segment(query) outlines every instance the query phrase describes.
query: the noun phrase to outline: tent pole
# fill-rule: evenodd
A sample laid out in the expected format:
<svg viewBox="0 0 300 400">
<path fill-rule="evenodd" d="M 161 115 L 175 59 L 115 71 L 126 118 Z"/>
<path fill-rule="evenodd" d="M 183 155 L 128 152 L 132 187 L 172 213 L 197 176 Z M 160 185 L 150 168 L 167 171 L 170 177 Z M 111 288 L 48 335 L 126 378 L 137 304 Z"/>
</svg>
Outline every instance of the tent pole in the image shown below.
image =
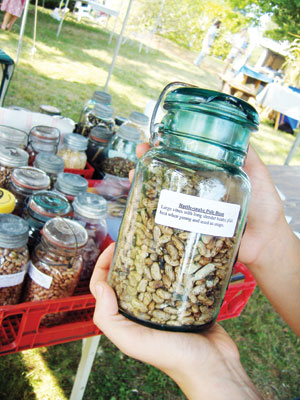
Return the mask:
<svg viewBox="0 0 300 400">
<path fill-rule="evenodd" d="M 69 2 L 69 0 L 67 0 L 65 5 L 64 9 L 59 25 L 56 35 L 58 37 L 60 33 L 64 19 Z M 62 4 L 62 0 L 61 0 L 59 8 Z"/>
<path fill-rule="evenodd" d="M 25 28 L 28 11 L 29 4 L 30 0 L 26 0 L 25 6 L 24 8 L 22 20 L 20 32 L 19 36 L 19 40 L 18 45 L 16 57 L 15 64 L 18 64 L 21 50 L 23 37 Z"/>
<path fill-rule="evenodd" d="M 129 0 L 129 2 L 124 20 L 123 21 L 122 28 L 118 38 L 118 41 L 115 50 L 112 62 L 110 66 L 110 68 L 106 82 L 104 88 L 105 93 L 107 90 L 108 84 L 110 80 L 119 51 L 121 44 L 123 36 L 124 31 L 126 26 L 127 21 L 129 16 L 132 3 L 133 0 Z"/>
<path fill-rule="evenodd" d="M 35 46 L 36 42 L 36 38 L 37 24 L 37 14 L 38 0 L 35 0 L 35 9 L 34 26 L 33 43 L 33 44 L 31 51 L 31 55 L 33 59 L 36 50 Z"/>
</svg>

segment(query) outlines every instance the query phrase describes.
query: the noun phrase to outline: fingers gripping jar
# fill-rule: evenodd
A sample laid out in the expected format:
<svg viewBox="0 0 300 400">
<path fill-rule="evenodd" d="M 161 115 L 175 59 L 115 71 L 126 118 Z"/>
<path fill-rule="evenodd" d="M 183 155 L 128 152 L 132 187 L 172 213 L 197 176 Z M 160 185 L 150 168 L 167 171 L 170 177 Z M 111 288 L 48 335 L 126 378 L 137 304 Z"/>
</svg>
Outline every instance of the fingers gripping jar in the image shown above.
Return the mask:
<svg viewBox="0 0 300 400">
<path fill-rule="evenodd" d="M 41 242 L 34 250 L 31 260 L 28 272 L 29 276 L 24 292 L 24 301 L 35 301 L 68 297 L 73 294 L 78 282 L 83 262 L 81 251 L 87 242 L 88 236 L 86 230 L 78 222 L 64 218 L 57 217 L 46 222 L 42 231 L 42 238 Z M 43 323 L 56 323 L 60 321 L 63 314 L 61 313 L 49 314 L 43 318 Z"/>
<path fill-rule="evenodd" d="M 2 214 L 0 217 L 0 305 L 10 305 L 17 304 L 20 299 L 21 291 L 23 284 L 24 277 L 28 267 L 29 255 L 27 247 L 28 233 L 28 224 L 21 218 L 17 216 L 9 214 Z"/>
<path fill-rule="evenodd" d="M 258 115 L 253 107 L 238 98 L 214 91 L 206 90 L 181 84 L 179 88 L 168 92 L 164 101 L 164 109 L 168 112 L 152 134 L 152 148 L 139 160 L 120 230 L 110 273 L 109 281 L 117 294 L 120 312 L 132 320 L 151 327 L 166 330 L 196 332 L 210 327 L 215 322 L 225 294 L 236 257 L 244 225 L 250 197 L 250 182 L 242 167 L 246 155 L 250 133 L 258 127 Z M 161 98 L 172 85 L 171 83 L 162 93 Z"/>
</svg>

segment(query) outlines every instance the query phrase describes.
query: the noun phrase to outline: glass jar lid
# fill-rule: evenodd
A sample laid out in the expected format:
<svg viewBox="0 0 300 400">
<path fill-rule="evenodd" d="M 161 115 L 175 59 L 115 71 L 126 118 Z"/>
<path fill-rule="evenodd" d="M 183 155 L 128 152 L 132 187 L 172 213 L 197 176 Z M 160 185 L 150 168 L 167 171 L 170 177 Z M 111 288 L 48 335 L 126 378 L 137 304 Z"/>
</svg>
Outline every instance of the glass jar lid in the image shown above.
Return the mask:
<svg viewBox="0 0 300 400">
<path fill-rule="evenodd" d="M 90 133 L 89 138 L 98 142 L 102 142 L 107 143 L 111 138 L 113 134 L 113 133 L 103 126 L 97 126 L 93 128 Z"/>
<path fill-rule="evenodd" d="M 10 249 L 21 247 L 27 244 L 29 227 L 27 222 L 20 217 L 16 216 L 12 214 L 2 214 L 0 217 L 0 247 L 5 248 L 12 248 Z"/>
<path fill-rule="evenodd" d="M 122 124 L 124 125 L 121 125 L 116 134 L 126 140 L 135 142 L 139 142 L 141 133 L 139 130 L 132 126 L 126 124 Z"/>
<path fill-rule="evenodd" d="M 53 218 L 57 216 L 67 216 L 71 211 L 71 206 L 67 198 L 61 194 L 53 191 L 40 191 L 30 196 L 28 203 L 28 211 L 31 213 L 38 214 L 40 220 L 46 221 L 50 218 Z"/>
<path fill-rule="evenodd" d="M 35 126 L 30 130 L 29 135 L 31 139 L 35 139 L 44 140 L 46 141 L 58 143 L 60 139 L 60 130 L 54 127 L 44 126 L 39 125 L 41 126 Z"/>
<path fill-rule="evenodd" d="M 96 103 L 94 108 L 93 110 L 93 114 L 97 117 L 101 119 L 106 120 L 110 119 L 113 117 L 113 113 L 114 111 L 112 107 L 111 106 L 99 103 Z"/>
<path fill-rule="evenodd" d="M 146 126 L 147 126 L 149 122 L 149 118 L 148 116 L 144 114 L 139 112 L 134 111 L 130 113 L 129 120 L 139 125 Z"/>
<path fill-rule="evenodd" d="M 110 105 L 112 101 L 112 98 L 110 94 L 102 91 L 95 91 L 93 94 L 92 99 L 96 101 L 97 102 L 108 105 Z"/>
<path fill-rule="evenodd" d="M 0 164 L 4 166 L 12 167 L 16 167 L 27 166 L 28 164 L 29 154 L 24 150 L 20 148 L 16 147 L 6 146 L 1 146 L 0 144 Z"/>
<path fill-rule="evenodd" d="M 67 147 L 73 150 L 81 151 L 85 151 L 87 148 L 88 142 L 88 138 L 85 137 L 81 135 L 73 133 L 69 133 L 71 134 L 66 134 L 64 137 L 63 142 Z"/>
<path fill-rule="evenodd" d="M 70 173 L 65 173 L 63 172 L 58 174 L 57 179 L 55 184 L 55 188 L 59 191 L 66 194 L 75 196 L 80 193 L 82 192 L 86 192 L 88 187 L 88 182 L 86 179 L 79 175 Z"/>
<path fill-rule="evenodd" d="M 60 172 L 63 172 L 64 168 L 64 160 L 59 156 L 55 154 L 51 153 L 43 152 L 41 152 L 36 155 L 36 157 L 34 161 L 34 166 L 48 173 L 56 174 Z"/>
<path fill-rule="evenodd" d="M 28 137 L 27 133 L 21 130 L 11 127 L 3 125 L 0 125 L 0 142 L 4 145 L 18 147 L 24 147 L 26 146 L 28 141 Z"/>
<path fill-rule="evenodd" d="M 57 247 L 68 249 L 80 249 L 86 244 L 88 239 L 88 235 L 86 230 L 81 224 L 76 221 L 65 218 L 57 217 L 47 221 L 44 226 L 42 230 L 42 234 L 44 238 Z"/>
<path fill-rule="evenodd" d="M 61 115 L 61 110 L 56 107 L 55 107 L 51 105 L 40 105 L 40 112 L 48 115 L 53 116 Z"/>
<path fill-rule="evenodd" d="M 72 204 L 74 212 L 79 214 L 84 217 L 92 219 L 98 219 L 105 217 L 107 209 L 107 203 L 105 199 L 101 196 L 95 193 L 85 192 L 87 193 L 82 193 L 77 196 L 74 200 Z"/>
<path fill-rule="evenodd" d="M 13 212 L 13 211 L 15 207 L 15 197 L 10 191 L 1 188 L 0 191 L 0 214 L 7 214 Z"/>
<path fill-rule="evenodd" d="M 19 167 L 21 168 L 16 168 L 12 171 L 11 178 L 14 184 L 23 188 L 34 190 L 38 190 L 47 189 L 50 185 L 50 177 L 43 171 L 34 167 Z"/>
</svg>

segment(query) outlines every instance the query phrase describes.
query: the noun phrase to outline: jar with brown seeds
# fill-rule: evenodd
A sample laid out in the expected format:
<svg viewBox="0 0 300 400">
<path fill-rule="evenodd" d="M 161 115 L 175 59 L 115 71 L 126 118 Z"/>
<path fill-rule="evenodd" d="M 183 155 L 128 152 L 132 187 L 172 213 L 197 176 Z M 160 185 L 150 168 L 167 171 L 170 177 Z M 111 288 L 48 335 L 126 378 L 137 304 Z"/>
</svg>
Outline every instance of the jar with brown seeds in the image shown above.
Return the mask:
<svg viewBox="0 0 300 400">
<path fill-rule="evenodd" d="M 17 167 L 27 166 L 28 164 L 29 155 L 26 151 L 16 147 L 0 145 L 0 188 L 6 188 L 8 187 L 11 175 L 13 169 Z"/>
<path fill-rule="evenodd" d="M 19 303 L 25 274 L 27 270 L 29 258 L 29 253 L 27 248 L 28 232 L 29 228 L 27 223 L 21 218 L 17 216 L 9 214 L 2 214 L 0 217 L 0 305 L 11 305 Z"/>
<path fill-rule="evenodd" d="M 24 291 L 23 301 L 37 301 L 54 299 L 68 297 L 73 294 L 78 282 L 83 263 L 82 252 L 83 247 L 86 245 L 88 237 L 86 229 L 76 221 L 57 217 L 46 222 L 42 231 L 42 238 L 41 242 L 34 250 L 30 263 L 28 273 L 28 277 Z M 41 322 L 43 324 L 56 324 L 61 322 L 65 314 L 63 313 L 55 313 L 44 316 Z"/>
<path fill-rule="evenodd" d="M 258 118 L 256 111 L 250 105 L 224 94 L 196 88 L 183 87 L 172 91 L 165 97 L 164 103 L 167 113 L 158 127 L 159 132 L 152 132 L 153 147 L 139 160 L 121 226 L 108 281 L 116 291 L 120 312 L 130 319 L 153 328 L 176 331 L 197 332 L 212 326 L 216 320 L 226 291 L 241 238 L 250 197 L 250 185 L 248 177 L 241 168 L 246 155 L 250 131 L 257 128 Z"/>
</svg>

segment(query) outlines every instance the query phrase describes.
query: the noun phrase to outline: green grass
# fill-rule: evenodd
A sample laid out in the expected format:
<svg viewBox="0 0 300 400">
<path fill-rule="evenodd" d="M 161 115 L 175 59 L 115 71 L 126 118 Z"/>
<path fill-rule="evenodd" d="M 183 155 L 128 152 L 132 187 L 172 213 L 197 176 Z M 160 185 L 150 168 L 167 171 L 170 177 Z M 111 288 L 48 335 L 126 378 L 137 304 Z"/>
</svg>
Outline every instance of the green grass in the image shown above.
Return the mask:
<svg viewBox="0 0 300 400">
<path fill-rule="evenodd" d="M 82 107 L 96 89 L 103 89 L 117 40 L 108 45 L 109 31 L 88 22 L 79 24 L 71 14 L 63 25 L 60 37 L 56 38 L 57 22 L 49 16 L 50 11 L 39 8 L 36 50 L 35 57 L 31 57 L 33 30 L 33 8 L 30 8 L 19 65 L 17 66 L 6 97 L 5 104 L 22 106 L 38 112 L 40 104 L 50 104 L 61 109 L 63 114 L 77 121 Z M 266 399 L 292 399 L 298 397 L 300 392 L 300 342 L 281 319 L 257 288 L 240 317 L 221 322 L 238 345 L 244 367 Z M 121 46 L 120 52 L 108 90 L 112 97 L 115 114 L 126 116 L 133 110 L 143 111 L 146 104 L 150 99 L 156 99 L 164 85 L 172 81 L 184 81 L 215 90 L 219 89 L 221 84 L 215 75 L 223 69 L 223 62 L 212 57 L 206 58 L 201 69 L 193 65 L 195 54 L 157 37 L 148 53 L 138 51 L 138 43 L 130 39 Z M 64 400 L 69 398 L 81 352 L 81 341 L 49 347 L 45 347 L 0 357 L 0 398 L 7 400 Z M 103 337 L 93 367 L 84 397 L 85 400 L 126 400 L 136 399 L 175 400 L 185 398 L 177 386 L 166 376 L 156 369 L 124 356 L 109 340 Z M 252 143 L 267 164 L 282 164 L 295 137 L 280 131 L 275 132 L 271 122 L 263 121 L 259 131 L 253 134 Z M 0 32 L 1 48 L 14 58 L 16 53 L 19 27 L 17 25 L 12 32 Z M 300 148 L 291 163 L 300 165 Z"/>
</svg>

